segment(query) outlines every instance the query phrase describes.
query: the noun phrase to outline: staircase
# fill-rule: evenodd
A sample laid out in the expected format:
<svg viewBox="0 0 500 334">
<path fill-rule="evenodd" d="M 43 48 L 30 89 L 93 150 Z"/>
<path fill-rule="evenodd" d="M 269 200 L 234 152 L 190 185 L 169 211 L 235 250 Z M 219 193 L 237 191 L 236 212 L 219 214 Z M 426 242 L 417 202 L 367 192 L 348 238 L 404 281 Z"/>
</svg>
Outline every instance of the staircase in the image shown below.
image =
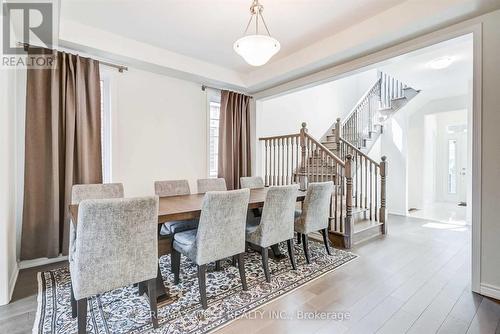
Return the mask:
<svg viewBox="0 0 500 334">
<path fill-rule="evenodd" d="M 364 153 L 368 153 L 377 139 L 383 132 L 383 123 L 395 113 L 402 108 L 421 91 L 417 90 L 382 72 L 378 72 L 378 79 L 362 98 L 358 102 L 345 119 L 345 121 L 337 120 L 324 135 L 321 140 L 322 144 L 329 148 L 334 150 L 337 155 L 341 155 L 336 144 L 338 140 L 336 133 L 341 134 L 341 139 L 353 145 Z"/>
<path fill-rule="evenodd" d="M 387 164 L 386 158 L 382 157 L 380 162 L 371 159 L 368 154 L 375 141 L 383 132 L 383 123 L 420 92 L 387 75 L 379 71 L 378 79 L 360 100 L 348 115 L 344 121 L 338 119 L 319 141 L 309 135 L 304 122 L 298 133 L 274 137 L 258 138 L 263 144 L 263 158 L 264 166 L 263 176 L 266 186 L 299 183 L 302 190 L 306 189 L 309 182 L 333 181 L 334 187 L 330 209 L 329 237 L 334 244 L 348 249 L 353 245 L 386 233 L 386 186 Z"/>
</svg>

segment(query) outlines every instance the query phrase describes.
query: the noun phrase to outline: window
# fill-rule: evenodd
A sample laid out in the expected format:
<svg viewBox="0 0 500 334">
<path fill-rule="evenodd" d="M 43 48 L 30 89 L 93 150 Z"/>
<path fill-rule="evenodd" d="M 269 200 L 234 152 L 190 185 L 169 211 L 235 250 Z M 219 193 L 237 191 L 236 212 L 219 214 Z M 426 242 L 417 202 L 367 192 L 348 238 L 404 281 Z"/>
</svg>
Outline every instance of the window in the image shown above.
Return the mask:
<svg viewBox="0 0 500 334">
<path fill-rule="evenodd" d="M 101 135 L 102 167 L 103 183 L 107 183 L 111 182 L 111 130 L 110 111 L 110 107 L 109 80 L 104 79 L 100 81 L 101 103 Z"/>
<path fill-rule="evenodd" d="M 457 175 L 456 170 L 456 147 L 457 141 L 454 139 L 450 140 L 448 140 L 448 193 L 451 194 L 456 194 L 457 181 L 456 179 Z"/>
<path fill-rule="evenodd" d="M 209 101 L 209 106 L 209 177 L 217 178 L 218 173 L 218 151 L 219 129 L 220 107 L 220 102 Z"/>
</svg>

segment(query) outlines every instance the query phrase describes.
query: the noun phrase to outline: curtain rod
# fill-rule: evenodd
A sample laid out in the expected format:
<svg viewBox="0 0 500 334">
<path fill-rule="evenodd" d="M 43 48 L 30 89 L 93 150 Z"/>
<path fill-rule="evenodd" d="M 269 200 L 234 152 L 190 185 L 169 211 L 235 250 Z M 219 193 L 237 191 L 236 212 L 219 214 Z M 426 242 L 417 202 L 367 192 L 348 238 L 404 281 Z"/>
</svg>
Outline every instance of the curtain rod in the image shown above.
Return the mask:
<svg viewBox="0 0 500 334">
<path fill-rule="evenodd" d="M 116 68 L 120 73 L 123 73 L 123 71 L 128 71 L 128 67 L 123 65 L 116 64 L 109 62 L 98 60 L 97 61 L 101 64 L 110 67 Z M 28 43 L 18 42 L 16 43 L 20 46 L 23 46 L 26 52 L 27 52 L 30 47 L 35 48 L 42 48 L 42 47 L 31 45 Z M 59 51 L 61 50 L 53 49 L 51 50 Z"/>
<path fill-rule="evenodd" d="M 207 88 L 217 90 L 223 90 L 222 88 L 214 87 L 205 85 L 201 85 L 202 92 L 203 90 L 204 92 Z M 235 91 L 234 92 L 248 96 L 249 96 L 250 99 L 253 99 L 253 96 L 247 95 L 247 94 Z"/>
</svg>

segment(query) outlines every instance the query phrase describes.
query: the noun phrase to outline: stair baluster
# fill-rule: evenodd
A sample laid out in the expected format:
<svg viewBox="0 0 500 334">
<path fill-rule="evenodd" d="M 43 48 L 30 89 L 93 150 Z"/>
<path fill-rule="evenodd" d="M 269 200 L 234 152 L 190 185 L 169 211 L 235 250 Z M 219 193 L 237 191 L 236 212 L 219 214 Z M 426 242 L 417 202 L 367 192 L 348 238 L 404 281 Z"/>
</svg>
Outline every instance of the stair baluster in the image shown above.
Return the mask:
<svg viewBox="0 0 500 334">
<path fill-rule="evenodd" d="M 345 241 L 346 248 L 351 248 L 353 228 L 352 211 L 352 189 L 353 185 L 352 176 L 352 158 L 350 154 L 347 154 L 345 162 L 345 168 L 346 190 L 346 196 L 345 200 L 346 206 L 346 216 L 344 221 L 345 223 L 345 234 L 347 237 Z"/>
<path fill-rule="evenodd" d="M 379 218 L 381 223 L 383 223 L 382 228 L 382 233 L 385 234 L 387 233 L 386 222 L 386 183 L 387 167 L 387 163 L 386 158 L 384 155 L 381 159 L 380 167 L 381 185 L 381 196 L 380 211 Z"/>
</svg>

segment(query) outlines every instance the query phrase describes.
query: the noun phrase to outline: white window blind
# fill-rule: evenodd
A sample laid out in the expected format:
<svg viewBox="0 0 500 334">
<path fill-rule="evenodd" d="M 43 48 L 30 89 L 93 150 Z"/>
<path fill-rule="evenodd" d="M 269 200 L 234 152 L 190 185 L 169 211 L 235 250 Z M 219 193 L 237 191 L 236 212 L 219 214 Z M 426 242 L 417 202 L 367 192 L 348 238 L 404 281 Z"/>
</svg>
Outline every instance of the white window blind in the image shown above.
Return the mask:
<svg viewBox="0 0 500 334">
<path fill-rule="evenodd" d="M 211 101 L 213 102 L 209 102 L 209 165 L 209 177 L 217 177 L 218 173 L 218 150 L 219 130 L 220 108 L 220 103 Z"/>
</svg>

